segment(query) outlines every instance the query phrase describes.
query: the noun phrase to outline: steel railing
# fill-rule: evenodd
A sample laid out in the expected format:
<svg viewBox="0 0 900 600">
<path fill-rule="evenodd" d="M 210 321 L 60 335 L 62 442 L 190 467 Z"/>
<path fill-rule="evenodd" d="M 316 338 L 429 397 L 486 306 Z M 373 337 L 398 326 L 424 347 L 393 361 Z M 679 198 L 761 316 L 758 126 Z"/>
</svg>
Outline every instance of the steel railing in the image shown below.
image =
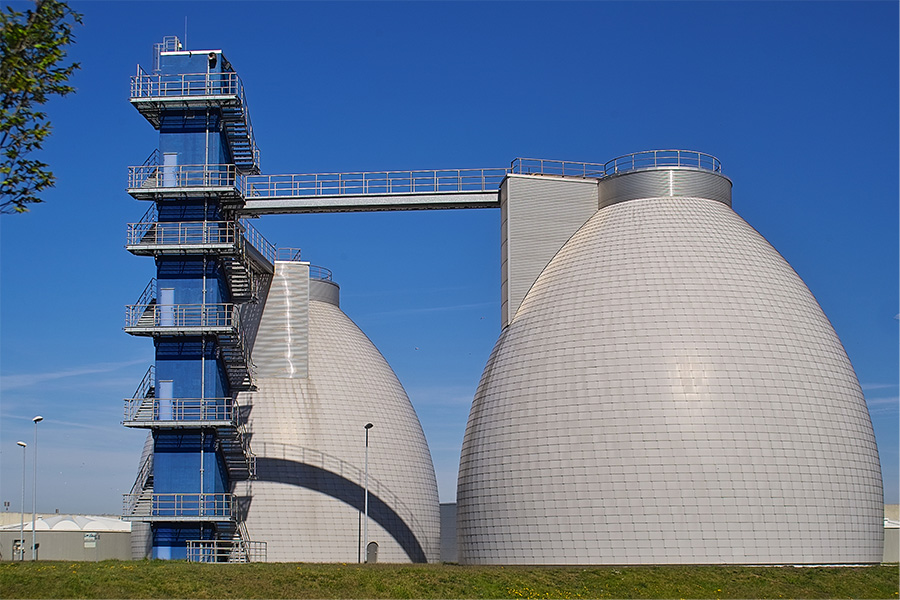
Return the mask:
<svg viewBox="0 0 900 600">
<path fill-rule="evenodd" d="M 604 176 L 604 165 L 596 163 L 518 157 L 511 162 L 510 172 L 518 174 L 539 175 L 551 175 L 573 177 L 600 178 Z"/>
<path fill-rule="evenodd" d="M 301 262 L 301 250 L 297 248 L 278 248 L 276 256 L 277 260 L 283 262 Z M 329 281 L 333 281 L 333 274 L 331 270 L 327 268 L 315 265 L 309 265 L 309 275 L 310 279 Z"/>
<path fill-rule="evenodd" d="M 132 487 L 131 493 L 126 495 L 134 501 L 125 505 L 126 512 L 122 514 L 128 514 L 133 511 L 133 507 L 136 501 L 141 495 L 141 493 L 148 481 L 153 474 L 153 453 L 149 453 L 144 461 Z"/>
<path fill-rule="evenodd" d="M 160 67 L 160 56 L 162 52 L 168 52 L 181 50 L 182 46 L 181 42 L 177 36 L 165 36 L 161 43 L 154 44 L 154 48 L 153 67 L 154 71 L 158 71 Z M 140 66 L 138 68 L 140 73 L 142 72 Z"/>
<path fill-rule="evenodd" d="M 187 222 L 157 221 L 157 213 L 155 207 L 151 208 L 138 223 L 127 223 L 127 246 L 162 246 L 217 245 L 235 246 L 240 251 L 240 244 L 247 243 L 259 252 L 270 263 L 274 262 L 276 255 L 276 247 L 245 219 L 234 221 L 191 221 Z"/>
<path fill-rule="evenodd" d="M 155 365 L 150 365 L 147 371 L 143 377 L 134 394 L 131 400 L 140 400 L 149 397 L 150 390 L 155 390 Z"/>
<path fill-rule="evenodd" d="M 142 494 L 123 494 L 123 515 L 131 517 L 211 518 L 219 518 L 225 520 L 231 520 L 233 513 L 233 495 L 226 493 L 153 493 L 150 497 L 150 502 L 146 503 L 137 502 Z"/>
<path fill-rule="evenodd" d="M 276 246 L 270 242 L 254 227 L 250 223 L 247 219 L 241 219 L 240 223 L 243 228 L 243 236 L 246 241 L 271 263 L 274 263 L 276 256 Z"/>
<path fill-rule="evenodd" d="M 314 265 L 310 265 L 309 270 L 310 276 L 309 274 L 310 279 L 320 280 L 327 281 L 333 281 L 333 275 L 331 270 L 324 267 Z"/>
<path fill-rule="evenodd" d="M 244 183 L 244 198 L 269 198 L 307 196 L 399 194 L 495 191 L 508 172 L 505 168 L 486 169 L 463 169 L 437 170 L 299 174 L 246 176 Z"/>
<path fill-rule="evenodd" d="M 143 222 L 129 223 L 127 231 L 127 245 L 132 246 L 147 245 L 162 246 L 203 245 L 234 245 L 240 237 L 239 226 L 235 221 L 160 222 L 159 222 Z"/>
<path fill-rule="evenodd" d="M 266 542 L 261 542 L 245 540 L 187 540 L 187 562 L 227 563 L 250 562 L 267 562 L 267 549 Z"/>
<path fill-rule="evenodd" d="M 234 425 L 237 414 L 234 399 L 229 397 L 215 398 L 169 398 L 137 398 L 125 399 L 125 422 L 177 421 L 226 421 Z"/>
<path fill-rule="evenodd" d="M 301 249 L 297 248 L 282 247 L 277 249 L 276 258 L 278 261 L 287 262 L 299 262 L 302 260 L 301 255 Z"/>
<path fill-rule="evenodd" d="M 148 306 L 156 303 L 156 285 L 157 281 L 156 278 L 151 278 L 144 290 L 142 292 L 134 306 Z"/>
<path fill-rule="evenodd" d="M 243 176 L 239 174 L 235 164 L 188 165 L 162 165 L 157 163 L 128 167 L 128 190 L 143 190 L 222 187 L 231 188 L 240 193 L 244 186 Z"/>
<path fill-rule="evenodd" d="M 238 308 L 232 303 L 216 304 L 182 304 L 162 305 L 154 303 L 140 303 L 126 306 L 126 328 L 144 327 L 151 328 L 214 328 L 237 329 L 239 321 Z"/>
<path fill-rule="evenodd" d="M 248 146 L 252 163 L 257 168 L 259 164 L 259 149 L 256 144 L 251 120 L 249 114 L 245 89 L 241 80 L 235 72 L 174 74 L 147 73 L 139 65 L 137 74 L 131 78 L 131 88 L 130 97 L 132 101 L 143 101 L 183 99 L 193 100 L 212 98 L 227 100 L 231 105 L 231 109 L 237 111 L 237 122 L 241 123 L 246 131 L 237 134 Z M 231 119 L 226 121 L 226 127 L 236 121 Z"/>
<path fill-rule="evenodd" d="M 696 151 L 671 149 L 661 150 L 644 151 L 625 155 L 612 159 L 604 164 L 604 170 L 607 175 L 641 169 L 668 167 L 684 167 L 721 172 L 721 162 L 714 156 Z"/>
<path fill-rule="evenodd" d="M 245 95 L 243 85 L 236 72 L 223 72 L 172 74 L 148 73 L 139 67 L 137 74 L 131 77 L 131 86 L 130 99 L 178 98 L 187 97 L 218 96 L 229 96 L 243 100 Z"/>
</svg>

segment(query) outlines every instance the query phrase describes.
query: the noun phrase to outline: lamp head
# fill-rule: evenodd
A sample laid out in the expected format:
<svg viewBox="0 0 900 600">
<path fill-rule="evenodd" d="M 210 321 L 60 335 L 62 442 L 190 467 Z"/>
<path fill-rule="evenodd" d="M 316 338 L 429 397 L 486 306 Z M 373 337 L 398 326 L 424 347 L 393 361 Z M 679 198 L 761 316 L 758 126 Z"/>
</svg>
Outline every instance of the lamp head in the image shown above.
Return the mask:
<svg viewBox="0 0 900 600">
<path fill-rule="evenodd" d="M 27 444 L 25 442 L 21 441 L 17 441 L 17 445 L 21 446 L 22 448 L 26 448 Z"/>
<path fill-rule="evenodd" d="M 374 426 L 373 425 L 372 423 L 368 423 L 364 426 L 366 430 L 370 429 Z"/>
<path fill-rule="evenodd" d="M 36 416 L 32 419 L 34 423 L 42 422 L 43 418 L 41 415 L 37 415 L 39 416 Z"/>
</svg>

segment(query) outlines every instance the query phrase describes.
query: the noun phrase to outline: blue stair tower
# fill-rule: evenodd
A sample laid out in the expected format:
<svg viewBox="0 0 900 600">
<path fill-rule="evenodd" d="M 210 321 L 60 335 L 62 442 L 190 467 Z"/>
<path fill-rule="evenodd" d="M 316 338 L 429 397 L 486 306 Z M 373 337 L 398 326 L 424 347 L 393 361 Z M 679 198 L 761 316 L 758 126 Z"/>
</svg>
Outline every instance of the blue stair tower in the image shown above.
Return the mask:
<svg viewBox="0 0 900 600">
<path fill-rule="evenodd" d="M 254 547 L 241 523 L 241 502 L 231 494 L 233 482 L 254 477 L 254 457 L 244 430 L 244 418 L 237 400 L 239 392 L 253 389 L 253 366 L 249 355 L 273 270 L 275 248 L 237 215 L 243 203 L 243 177 L 259 173 L 259 153 L 255 143 L 242 83 L 220 50 L 185 52 L 177 38 L 169 37 L 156 46 L 152 73 L 139 68 L 132 80 L 131 102 L 159 133 L 159 145 L 143 165 L 129 168 L 128 194 L 151 204 L 141 221 L 128 225 L 126 248 L 135 255 L 154 257 L 157 272 L 136 303 L 126 308 L 125 332 L 153 339 L 156 358 L 133 397 L 125 400 L 125 426 L 150 429 L 154 448 L 143 465 L 132 490 L 124 499 L 124 517 L 150 524 L 153 558 L 225 561 L 251 561 Z"/>
</svg>

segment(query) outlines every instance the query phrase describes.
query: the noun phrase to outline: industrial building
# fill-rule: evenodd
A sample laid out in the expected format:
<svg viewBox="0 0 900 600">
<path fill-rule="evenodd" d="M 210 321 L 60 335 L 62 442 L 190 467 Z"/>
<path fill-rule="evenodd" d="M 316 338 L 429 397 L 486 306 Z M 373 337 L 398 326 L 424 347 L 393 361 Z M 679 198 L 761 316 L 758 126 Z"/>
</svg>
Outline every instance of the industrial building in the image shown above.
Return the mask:
<svg viewBox="0 0 900 600">
<path fill-rule="evenodd" d="M 56 514 L 36 516 L 33 529 L 32 515 L 4 513 L 11 519 L 0 519 L 0 560 L 8 561 L 37 560 L 79 561 L 128 560 L 132 559 L 131 534 L 131 523 L 113 516 Z M 30 553 L 34 540 L 34 554 Z M 24 536 L 24 557 L 22 542 Z"/>
<path fill-rule="evenodd" d="M 338 288 L 328 270 L 313 266 L 288 249 L 275 250 L 244 218 L 271 214 L 492 207 L 501 210 L 501 332 L 472 404 L 460 465 L 457 542 L 460 562 L 471 564 L 636 564 L 681 563 L 782 564 L 875 563 L 881 560 L 883 533 L 880 465 L 864 397 L 844 349 L 811 293 L 781 256 L 731 209 L 731 185 L 716 157 L 695 151 L 663 150 L 634 153 L 602 164 L 517 158 L 509 168 L 263 175 L 242 83 L 220 50 L 186 51 L 174 37 L 157 46 L 155 64 L 132 77 L 131 102 L 159 133 L 159 146 L 142 165 L 129 168 L 128 194 L 152 204 L 142 220 L 128 225 L 128 251 L 156 260 L 157 275 L 127 314 L 125 331 L 154 340 L 157 360 L 126 405 L 125 426 L 151 429 L 133 491 L 125 497 L 124 517 L 135 522 L 138 554 L 206 561 L 438 561 L 441 523 L 433 466 L 420 424 L 400 383 L 376 348 L 340 309 Z M 400 441 L 371 473 L 359 442 L 372 426 Z"/>
</svg>

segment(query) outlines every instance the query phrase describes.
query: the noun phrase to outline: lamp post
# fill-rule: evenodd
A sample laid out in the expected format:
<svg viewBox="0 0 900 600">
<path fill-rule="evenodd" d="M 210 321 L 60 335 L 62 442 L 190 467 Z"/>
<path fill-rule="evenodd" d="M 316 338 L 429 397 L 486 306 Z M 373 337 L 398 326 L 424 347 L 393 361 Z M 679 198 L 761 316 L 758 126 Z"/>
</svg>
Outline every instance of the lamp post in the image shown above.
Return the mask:
<svg viewBox="0 0 900 600">
<path fill-rule="evenodd" d="M 20 519 L 20 552 L 21 560 L 24 561 L 24 555 L 25 551 L 24 542 L 24 521 L 25 499 L 26 469 L 26 450 L 27 444 L 22 441 L 17 441 L 17 445 L 21 446 L 23 453 L 23 470 L 22 497 Z"/>
<path fill-rule="evenodd" d="M 37 458 L 37 424 L 43 420 L 43 416 L 37 415 L 32 419 L 34 423 L 34 438 L 33 461 L 33 491 L 32 498 L 33 502 L 32 523 L 32 561 L 36 561 L 37 557 L 36 534 L 35 524 L 36 522 L 36 488 Z"/>
<path fill-rule="evenodd" d="M 365 543 L 364 546 L 366 553 L 366 564 L 368 561 L 368 450 L 369 430 L 373 427 L 373 423 L 367 423 L 365 426 L 365 496 L 364 501 L 365 513 L 364 536 Z"/>
</svg>

